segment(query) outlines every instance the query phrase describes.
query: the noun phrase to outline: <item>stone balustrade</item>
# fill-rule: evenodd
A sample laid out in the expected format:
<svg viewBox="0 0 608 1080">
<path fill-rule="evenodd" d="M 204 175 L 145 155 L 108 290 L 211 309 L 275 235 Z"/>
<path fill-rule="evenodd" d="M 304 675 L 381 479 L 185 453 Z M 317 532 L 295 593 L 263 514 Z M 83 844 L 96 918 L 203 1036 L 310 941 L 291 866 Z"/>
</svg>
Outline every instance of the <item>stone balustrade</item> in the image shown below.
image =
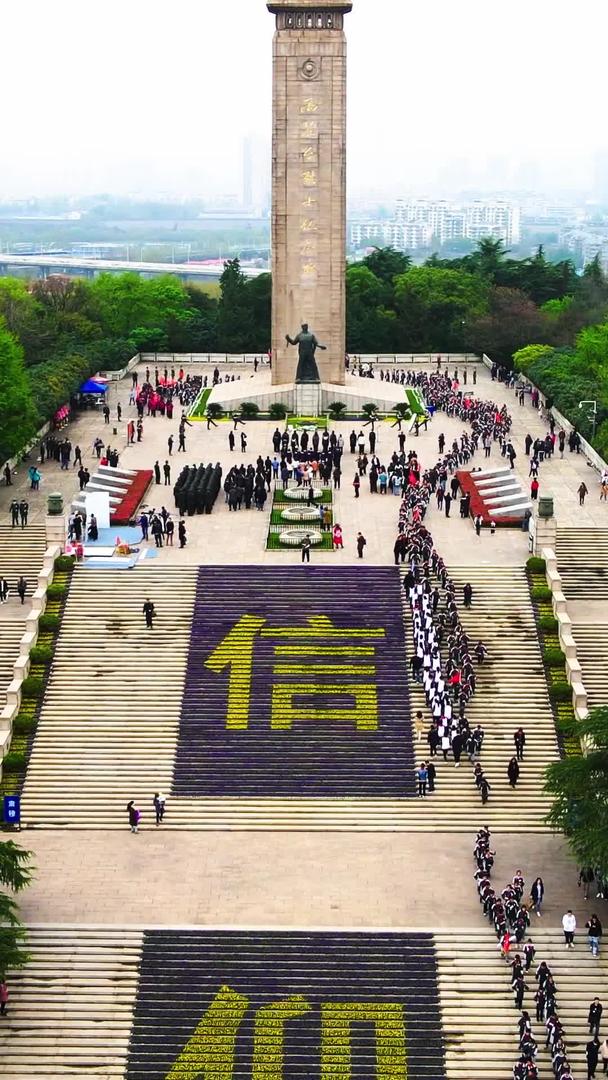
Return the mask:
<svg viewBox="0 0 608 1080">
<path fill-rule="evenodd" d="M 575 716 L 579 720 L 585 719 L 588 714 L 588 705 L 587 694 L 582 677 L 582 669 L 577 657 L 576 643 L 572 633 L 572 622 L 568 613 L 567 601 L 562 588 L 562 582 L 557 565 L 557 560 L 554 549 L 548 547 L 542 549 L 541 556 L 545 560 L 547 585 L 551 589 L 553 610 L 558 623 L 558 632 L 560 645 L 565 657 L 566 678 L 572 689 L 572 699 Z"/>
<path fill-rule="evenodd" d="M 48 586 L 53 582 L 55 561 L 62 552 L 61 546 L 54 544 L 48 546 L 45 552 L 42 569 L 38 576 L 37 585 L 32 598 L 32 606 L 25 622 L 25 632 L 20 642 L 19 653 L 14 665 L 14 676 L 7 689 L 6 696 L 6 705 L 0 713 L 0 780 L 2 775 L 1 762 L 10 749 L 12 735 L 13 723 L 20 710 L 23 684 L 29 673 L 31 662 L 31 651 L 38 639 L 39 631 L 39 620 L 46 607 Z"/>
</svg>

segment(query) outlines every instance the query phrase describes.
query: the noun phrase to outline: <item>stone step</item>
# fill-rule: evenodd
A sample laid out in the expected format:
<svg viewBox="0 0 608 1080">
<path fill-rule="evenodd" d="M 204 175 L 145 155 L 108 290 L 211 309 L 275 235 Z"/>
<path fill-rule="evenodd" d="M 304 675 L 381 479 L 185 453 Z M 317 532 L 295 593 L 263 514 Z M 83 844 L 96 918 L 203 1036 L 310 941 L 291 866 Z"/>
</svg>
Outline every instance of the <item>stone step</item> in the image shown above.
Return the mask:
<svg viewBox="0 0 608 1080">
<path fill-rule="evenodd" d="M 166 1077 L 222 984 L 246 994 L 248 1010 L 300 993 L 311 1011 L 289 1021 L 284 1042 L 285 1075 L 318 1075 L 319 1039 L 314 1015 L 325 1001 L 358 1001 L 405 1005 L 407 1074 L 421 1080 L 507 1080 L 517 1055 L 517 1020 L 507 967 L 498 954 L 495 935 L 480 915 L 480 927 L 432 931 L 409 930 L 293 931 L 172 928 L 149 930 L 116 927 L 34 926 L 29 929 L 30 966 L 8 977 L 10 996 L 8 1013 L 0 1025 L 0 1075 L 7 1080 L 25 1076 L 64 1077 L 78 1075 L 153 1080 Z M 608 962 L 592 958 L 580 933 L 574 951 L 565 950 L 561 932 L 532 927 L 537 952 L 535 964 L 546 959 L 555 977 L 559 1013 L 566 1030 L 568 1052 L 575 1076 L 583 1077 L 588 1005 L 595 995 L 608 1001 Z M 368 1080 L 377 1044 L 354 1027 L 350 1070 L 351 1080 Z M 250 1076 L 252 1025 L 245 1019 L 240 1043 L 238 1076 Z M 550 1080 L 551 1069 L 542 1026 L 533 1019 L 533 1031 L 539 1046 L 538 1064 L 542 1080 Z M 533 991 L 535 987 L 534 970 L 526 978 L 524 1005 L 534 1019 Z"/>
</svg>

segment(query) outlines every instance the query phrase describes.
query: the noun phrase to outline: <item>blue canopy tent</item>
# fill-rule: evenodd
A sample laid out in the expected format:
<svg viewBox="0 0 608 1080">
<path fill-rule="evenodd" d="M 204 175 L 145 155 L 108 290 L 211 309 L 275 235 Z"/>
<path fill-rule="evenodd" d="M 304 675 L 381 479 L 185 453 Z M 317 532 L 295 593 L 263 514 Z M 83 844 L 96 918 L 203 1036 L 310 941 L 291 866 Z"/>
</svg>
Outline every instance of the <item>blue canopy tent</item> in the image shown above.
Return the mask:
<svg viewBox="0 0 608 1080">
<path fill-rule="evenodd" d="M 105 394 L 108 388 L 105 384 L 98 383 L 91 379 L 88 379 L 81 387 L 79 392 L 82 394 L 94 394 L 96 395 Z"/>
</svg>

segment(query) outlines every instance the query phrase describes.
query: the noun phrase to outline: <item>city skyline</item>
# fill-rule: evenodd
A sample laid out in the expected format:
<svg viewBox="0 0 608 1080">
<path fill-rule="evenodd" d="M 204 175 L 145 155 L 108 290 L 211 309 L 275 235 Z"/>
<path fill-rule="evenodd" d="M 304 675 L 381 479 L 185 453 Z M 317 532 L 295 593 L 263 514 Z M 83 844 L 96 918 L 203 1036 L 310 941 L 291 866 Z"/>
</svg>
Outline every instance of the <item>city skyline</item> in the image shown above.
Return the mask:
<svg viewBox="0 0 608 1080">
<path fill-rule="evenodd" d="M 51 8 L 36 0 L 26 7 L 13 5 L 4 15 L 5 38 L 13 45 L 3 60 L 8 84 L 19 89 L 5 121 L 0 196 L 171 191 L 186 194 L 242 193 L 242 149 L 245 138 L 269 141 L 272 21 L 262 0 L 237 0 L 209 9 L 192 0 L 176 0 L 169 20 L 160 0 L 79 4 L 74 0 L 59 0 Z M 482 0 L 469 0 L 458 6 L 443 2 L 432 10 L 422 4 L 396 5 L 394 0 L 357 0 L 349 25 L 349 193 L 375 188 L 381 175 L 387 191 L 442 191 L 459 187 L 592 190 L 606 150 L 602 112 L 602 46 L 608 15 L 590 0 L 580 0 L 575 24 L 565 17 L 565 2 L 511 3 L 508 20 L 494 18 Z M 571 76 L 560 98 L 554 88 L 565 86 L 559 70 L 569 72 L 578 45 L 585 50 L 585 79 Z"/>
</svg>

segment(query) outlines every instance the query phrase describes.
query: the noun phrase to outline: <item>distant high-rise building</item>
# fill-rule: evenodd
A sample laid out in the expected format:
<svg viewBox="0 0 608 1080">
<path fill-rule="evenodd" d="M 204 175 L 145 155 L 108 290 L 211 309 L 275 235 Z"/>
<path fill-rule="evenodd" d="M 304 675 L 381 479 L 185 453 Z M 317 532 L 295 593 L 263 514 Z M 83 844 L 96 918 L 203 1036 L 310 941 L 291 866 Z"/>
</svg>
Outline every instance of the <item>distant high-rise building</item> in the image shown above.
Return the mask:
<svg viewBox="0 0 608 1080">
<path fill-rule="evenodd" d="M 443 200 L 399 199 L 396 206 L 395 220 L 400 223 L 417 222 L 431 227 L 433 238 L 442 244 L 454 239 L 470 239 L 476 241 L 484 237 L 491 236 L 503 239 L 506 244 L 518 243 L 520 238 L 520 212 L 519 207 L 500 200 L 478 200 L 468 203 L 453 203 Z"/>
</svg>

